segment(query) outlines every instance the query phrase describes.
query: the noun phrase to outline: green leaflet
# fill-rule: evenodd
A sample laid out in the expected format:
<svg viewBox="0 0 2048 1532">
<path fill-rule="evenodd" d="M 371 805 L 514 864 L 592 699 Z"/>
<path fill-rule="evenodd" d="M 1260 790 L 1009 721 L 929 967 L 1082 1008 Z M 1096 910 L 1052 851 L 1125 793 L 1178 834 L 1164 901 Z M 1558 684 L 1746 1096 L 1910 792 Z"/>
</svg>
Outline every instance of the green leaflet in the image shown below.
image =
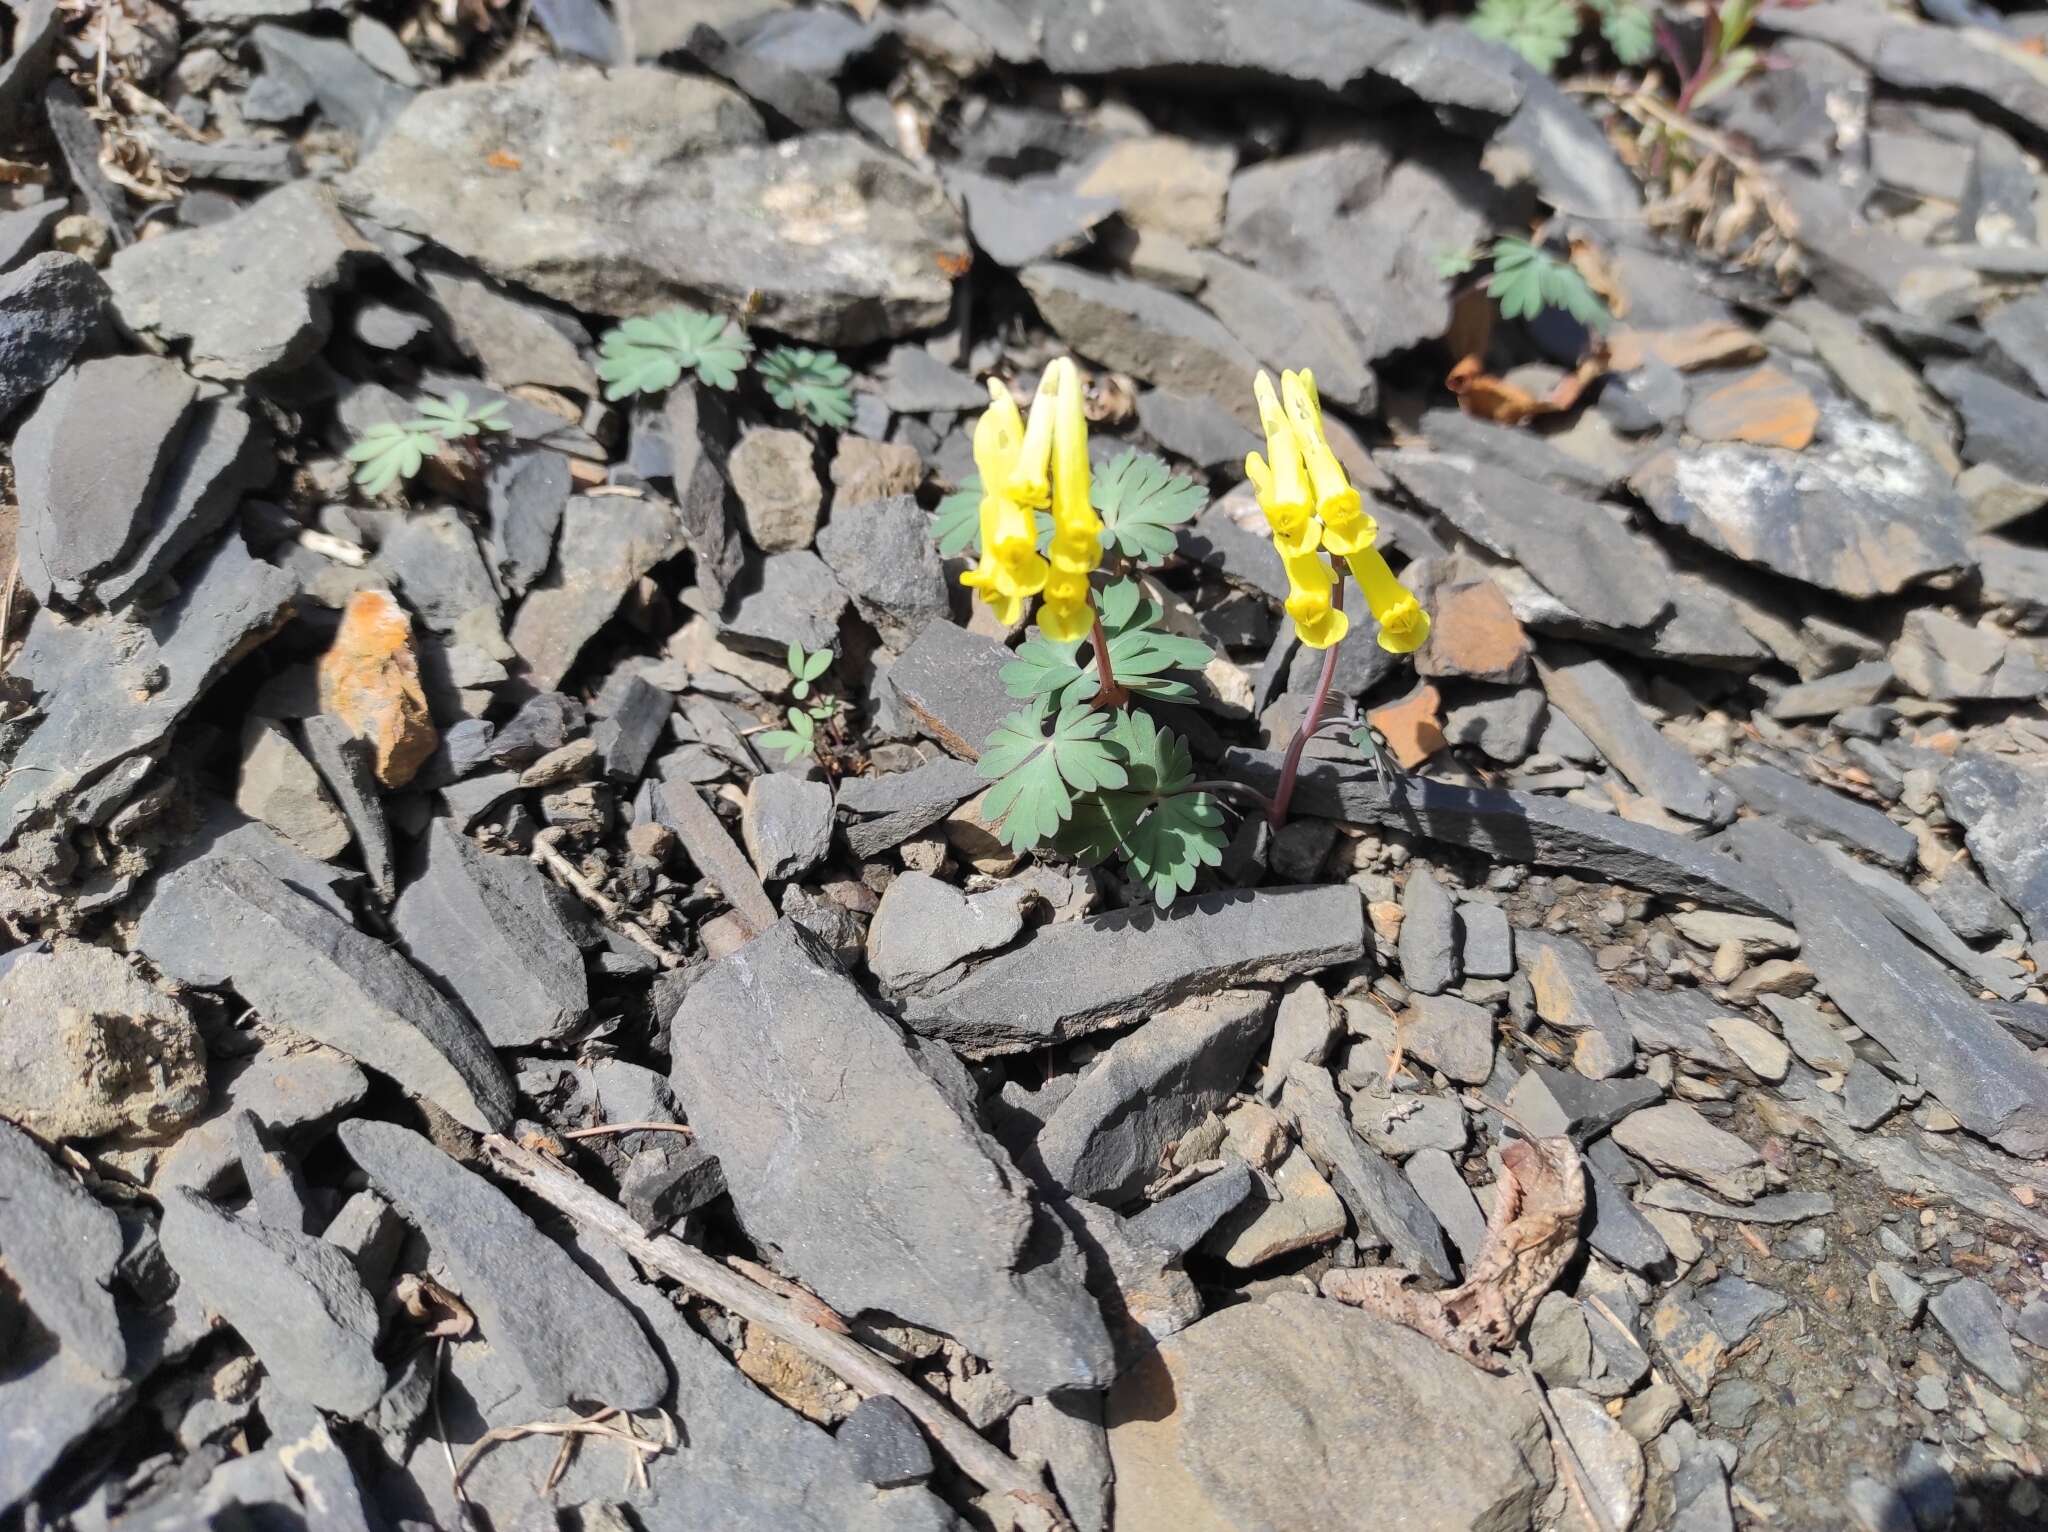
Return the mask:
<svg viewBox="0 0 2048 1532">
<path fill-rule="evenodd" d="M 370 426 L 346 452 L 347 458 L 358 465 L 352 479 L 368 495 L 375 497 L 400 481 L 409 479 L 418 472 L 424 461 L 441 444 L 440 434 L 419 421 L 401 424 L 385 422 Z"/>
<path fill-rule="evenodd" d="M 1059 849 L 1091 864 L 1119 855 L 1162 907 L 1192 888 L 1202 867 L 1219 865 L 1225 840 L 1221 809 L 1209 793 L 1189 790 L 1193 779 L 1192 759 L 1184 741 L 1138 710 L 1119 710 L 1108 733 L 1109 743 L 1124 765 L 1129 780 L 1119 789 L 1100 791 L 1081 802 L 1054 842 Z"/>
<path fill-rule="evenodd" d="M 1562 309 L 1591 329 L 1604 329 L 1611 320 L 1604 304 L 1574 267 L 1521 238 L 1503 237 L 1494 242 L 1491 255 L 1493 270 L 1485 289 L 1496 302 L 1505 319 L 1533 319 L 1547 309 Z"/>
<path fill-rule="evenodd" d="M 1104 524 L 1103 547 L 1116 549 L 1133 561 L 1158 563 L 1172 555 L 1177 545 L 1173 529 L 1197 516 L 1206 503 L 1206 493 L 1196 481 L 1173 473 L 1159 457 L 1130 450 L 1122 454 L 1091 477 L 1091 502 Z"/>
<path fill-rule="evenodd" d="M 1601 35 L 1619 62 L 1636 67 L 1648 62 L 1654 55 L 1654 17 L 1649 7 L 1638 0 L 1590 0 L 1598 16 Z"/>
<path fill-rule="evenodd" d="M 983 812 L 1005 844 L 1025 851 L 1049 839 L 1073 813 L 1076 796 L 1124 786 L 1128 774 L 1103 736 L 1111 722 L 1107 715 L 1072 706 L 1053 717 L 1050 735 L 1045 732 L 1042 719 L 1025 712 L 1010 714 L 987 739 L 979 764 L 980 775 L 996 780 L 984 799 Z"/>
<path fill-rule="evenodd" d="M 965 552 L 975 559 L 979 559 L 979 508 L 983 494 L 979 474 L 969 474 L 954 492 L 942 498 L 932 515 L 929 528 L 942 557 L 952 557 Z"/>
<path fill-rule="evenodd" d="M 845 429 L 853 423 L 851 371 L 832 351 L 778 346 L 763 355 L 755 369 L 775 405 L 793 411 L 814 425 Z"/>
<path fill-rule="evenodd" d="M 1200 670 L 1213 656 L 1207 644 L 1168 633 L 1156 626 L 1163 614 L 1157 605 L 1144 599 L 1137 580 L 1116 581 L 1100 593 L 1099 606 L 1114 676 L 1133 693 L 1162 700 L 1189 696 L 1191 687 L 1171 674 L 1178 670 Z M 1040 715 L 1092 700 L 1099 690 L 1099 678 L 1092 653 L 1084 663 L 1081 643 L 1058 644 L 1035 632 L 1017 649 L 1015 658 L 1001 670 L 1001 678 L 1009 695 L 1030 703 Z"/>
<path fill-rule="evenodd" d="M 444 399 L 428 398 L 418 405 L 420 419 L 411 424 L 434 433 L 446 441 L 476 436 L 483 432 L 501 432 L 509 429 L 505 402 L 491 401 L 472 409 L 465 393 L 457 392 Z"/>
<path fill-rule="evenodd" d="M 755 737 L 755 743 L 765 748 L 781 750 L 786 765 L 814 753 L 816 746 L 815 723 L 811 715 L 802 709 L 792 707 L 786 710 L 789 728 L 764 731 Z"/>
<path fill-rule="evenodd" d="M 1476 34 L 1511 47 L 1540 72 L 1551 73 L 1568 51 L 1582 24 L 1577 0 L 1483 0 L 1468 23 Z"/>
<path fill-rule="evenodd" d="M 685 371 L 691 371 L 704 385 L 728 391 L 736 387 L 738 374 L 753 353 L 752 343 L 740 326 L 726 317 L 682 306 L 627 320 L 601 337 L 597 375 L 606 383 L 605 399 L 615 400 L 674 387 Z"/>
</svg>

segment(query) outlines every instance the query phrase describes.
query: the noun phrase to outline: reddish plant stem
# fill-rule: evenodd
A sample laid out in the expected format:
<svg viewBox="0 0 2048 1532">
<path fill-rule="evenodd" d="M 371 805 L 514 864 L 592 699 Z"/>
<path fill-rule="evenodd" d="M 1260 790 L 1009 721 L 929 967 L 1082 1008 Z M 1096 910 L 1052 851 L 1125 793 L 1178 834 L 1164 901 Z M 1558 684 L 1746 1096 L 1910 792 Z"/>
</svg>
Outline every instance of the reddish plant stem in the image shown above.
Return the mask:
<svg viewBox="0 0 2048 1532">
<path fill-rule="evenodd" d="M 1309 707 L 1288 746 L 1268 817 L 1269 823 L 1276 832 L 1285 824 L 1303 752 L 1319 725 L 1334 677 L 1340 641 L 1327 647 Z M 1344 595 L 1344 574 L 1340 566 L 1336 571 L 1331 597 L 1333 605 L 1341 609 Z"/>
<path fill-rule="evenodd" d="M 1112 709 L 1124 706 L 1129 701 L 1129 691 L 1115 678 L 1106 636 L 1100 618 L 1091 598 L 1091 644 L 1099 680 L 1098 691 L 1091 706 L 1098 709 Z"/>
</svg>

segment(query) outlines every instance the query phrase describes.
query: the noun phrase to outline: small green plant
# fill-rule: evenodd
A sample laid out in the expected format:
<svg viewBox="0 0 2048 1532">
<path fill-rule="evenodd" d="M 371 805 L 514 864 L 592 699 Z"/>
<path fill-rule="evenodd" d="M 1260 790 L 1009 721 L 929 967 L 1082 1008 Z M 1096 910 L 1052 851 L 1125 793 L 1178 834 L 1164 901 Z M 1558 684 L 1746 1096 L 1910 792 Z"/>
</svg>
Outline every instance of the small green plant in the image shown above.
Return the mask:
<svg viewBox="0 0 2048 1532">
<path fill-rule="evenodd" d="M 1213 657 L 1206 643 L 1167 633 L 1159 627 L 1163 614 L 1158 605 L 1145 599 L 1139 581 L 1126 578 L 1107 586 L 1099 596 L 1099 614 L 1113 678 L 1127 693 L 1162 700 L 1178 700 L 1191 696 L 1192 687 L 1174 672 L 1200 669 Z M 1100 672 L 1092 657 L 1093 639 L 1060 644 L 1039 633 L 1026 639 L 1000 674 L 1006 691 L 1039 716 L 1093 700 L 1101 690 Z M 1092 650 L 1085 662 L 1081 656 L 1084 646 Z"/>
<path fill-rule="evenodd" d="M 853 423 L 853 403 L 849 368 L 830 351 L 778 346 L 763 354 L 755 369 L 776 406 L 793 411 L 815 425 L 844 429 Z"/>
<path fill-rule="evenodd" d="M 1570 51 L 1588 18 L 1596 19 L 1601 36 L 1616 59 L 1626 66 L 1645 65 L 1654 56 L 1655 16 L 1643 0 L 1507 0 L 1483 0 L 1468 23 L 1476 34 L 1511 48 L 1535 68 L 1549 75 Z"/>
<path fill-rule="evenodd" d="M 1569 262 L 1524 239 L 1504 235 L 1484 245 L 1438 252 L 1434 259 L 1438 274 L 1450 280 L 1470 273 L 1483 263 L 1491 266 L 1484 288 L 1506 319 L 1533 319 L 1550 308 L 1565 311 L 1590 329 L 1603 330 L 1612 322 L 1608 309 L 1581 274 Z"/>
<path fill-rule="evenodd" d="M 819 745 L 818 726 L 837 718 L 845 706 L 840 698 L 820 695 L 803 706 L 789 706 L 784 713 L 788 727 L 766 730 L 756 736 L 756 742 L 764 748 L 781 751 L 786 765 L 817 753 Z M 801 704 L 812 698 L 814 686 L 831 666 L 834 657 L 830 649 L 806 652 L 799 643 L 791 642 L 784 665 L 790 677 L 789 694 Z"/>
<path fill-rule="evenodd" d="M 381 422 L 366 428 L 346 452 L 347 459 L 357 465 L 352 481 L 367 495 L 374 497 L 417 474 L 426 460 L 444 444 L 510 429 L 503 401 L 490 401 L 472 409 L 466 395 L 458 392 L 444 400 L 431 398 L 421 401 L 417 418 L 402 422 Z"/>
<path fill-rule="evenodd" d="M 1130 450 L 1121 455 L 1092 477 L 1091 500 L 1103 523 L 1102 545 L 1140 563 L 1160 563 L 1177 551 L 1175 528 L 1189 521 L 1205 507 L 1207 496 L 1198 482 L 1173 473 L 1159 457 Z"/>
<path fill-rule="evenodd" d="M 829 648 L 807 653 L 799 643 L 791 642 L 785 664 L 791 679 L 791 695 L 801 701 L 809 695 L 813 683 L 819 679 L 831 665 L 833 657 Z"/>
<path fill-rule="evenodd" d="M 1655 38 L 1677 73 L 1681 88 L 1673 109 L 1682 117 L 1726 91 L 1745 78 L 1758 62 L 1757 50 L 1743 45 L 1755 15 L 1758 0 L 1709 0 L 1700 48 L 1695 59 L 1686 61 L 1675 31 L 1660 17 L 1654 23 Z"/>
<path fill-rule="evenodd" d="M 597 374 L 605 384 L 605 399 L 613 401 L 672 388 L 688 370 L 707 386 L 724 391 L 732 391 L 753 353 L 753 344 L 739 324 L 724 317 L 679 305 L 652 315 L 630 318 L 601 337 Z"/>
</svg>

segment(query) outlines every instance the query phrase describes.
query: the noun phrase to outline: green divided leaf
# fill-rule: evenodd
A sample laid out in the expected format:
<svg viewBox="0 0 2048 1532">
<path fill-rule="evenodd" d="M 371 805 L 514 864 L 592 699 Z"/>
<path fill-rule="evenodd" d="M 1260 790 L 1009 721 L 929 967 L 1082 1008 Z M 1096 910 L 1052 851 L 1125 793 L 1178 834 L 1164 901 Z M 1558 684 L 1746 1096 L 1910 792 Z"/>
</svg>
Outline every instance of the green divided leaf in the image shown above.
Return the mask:
<svg viewBox="0 0 2048 1532">
<path fill-rule="evenodd" d="M 1447 247 L 1437 250 L 1432 257 L 1432 264 L 1438 276 L 1446 280 L 1451 280 L 1469 273 L 1483 256 L 1483 247 L 1469 245 L 1462 247 Z"/>
<path fill-rule="evenodd" d="M 370 426 L 346 452 L 347 458 L 358 465 L 354 475 L 354 483 L 370 496 L 380 495 L 397 482 L 409 479 L 418 472 L 426 458 L 438 449 L 442 440 L 437 432 L 418 422 L 400 424 L 386 422 Z"/>
<path fill-rule="evenodd" d="M 814 718 L 802 709 L 791 707 L 785 711 L 789 726 L 785 729 L 769 730 L 755 736 L 755 743 L 765 748 L 781 750 L 786 765 L 814 753 L 816 746 Z"/>
<path fill-rule="evenodd" d="M 419 405 L 420 419 L 410 424 L 434 433 L 446 441 L 476 436 L 483 432 L 501 432 L 510 429 L 504 401 L 491 401 L 472 409 L 465 393 L 457 392 L 444 399 L 429 398 Z"/>
<path fill-rule="evenodd" d="M 983 492 L 978 474 L 969 474 L 956 490 L 941 499 L 931 517 L 929 529 L 942 557 L 951 557 L 964 553 L 975 559 L 979 559 L 979 510 Z"/>
<path fill-rule="evenodd" d="M 1172 675 L 1175 671 L 1203 668 L 1213 656 L 1207 644 L 1165 632 L 1157 626 L 1163 615 L 1157 604 L 1145 600 L 1137 580 L 1116 581 L 1099 594 L 1099 605 L 1114 675 L 1132 693 L 1163 700 L 1190 696 L 1191 686 Z M 1091 700 L 1099 691 L 1099 677 L 1092 654 L 1082 661 L 1083 643 L 1056 643 L 1035 632 L 1017 649 L 1015 658 L 1001 670 L 1001 678 L 1009 695 L 1031 703 L 1039 716 Z"/>
<path fill-rule="evenodd" d="M 1618 61 L 1631 67 L 1649 62 L 1655 53 L 1654 15 L 1650 7 L 1639 0 L 1590 0 L 1598 16 L 1601 34 Z"/>
<path fill-rule="evenodd" d="M 1104 523 L 1103 544 L 1136 561 L 1156 563 L 1168 558 L 1177 548 L 1173 529 L 1195 517 L 1206 503 L 1206 494 L 1199 482 L 1173 473 L 1159 457 L 1127 450 L 1092 477 L 1091 502 Z"/>
<path fill-rule="evenodd" d="M 1043 720 L 1023 711 L 1008 716 L 989 737 L 978 765 L 981 776 L 995 780 L 982 809 L 1004 843 L 1017 850 L 1027 850 L 1049 839 L 1074 812 L 1076 796 L 1124 786 L 1128 775 L 1104 735 L 1111 721 L 1107 715 L 1072 706 L 1054 717 L 1050 735 L 1044 733 Z"/>
<path fill-rule="evenodd" d="M 605 399 L 616 400 L 638 394 L 658 392 L 674 386 L 685 371 L 693 372 L 704 385 L 732 391 L 754 348 L 740 325 L 726 317 L 680 306 L 651 315 L 629 319 L 602 336 L 597 374 L 606 383 Z"/>
<path fill-rule="evenodd" d="M 854 420 L 850 370 L 832 351 L 778 346 L 764 354 L 755 368 L 775 405 L 795 412 L 815 425 L 845 428 Z"/>
<path fill-rule="evenodd" d="M 1058 848 L 1091 864 L 1119 854 L 1162 907 L 1192 888 L 1202 866 L 1219 866 L 1225 841 L 1221 809 L 1207 792 L 1190 791 L 1193 778 L 1192 760 L 1185 742 L 1140 711 L 1120 710 L 1107 736 L 1129 777 L 1122 789 L 1102 791 L 1083 801 L 1055 840 Z"/>
<path fill-rule="evenodd" d="M 1514 49 L 1535 68 L 1549 74 L 1568 51 L 1582 24 L 1577 0 L 1483 0 L 1468 24 L 1481 36 Z"/>
<path fill-rule="evenodd" d="M 1605 305 L 1574 267 L 1525 240 L 1503 236 L 1494 243 L 1492 253 L 1493 271 L 1485 287 L 1506 319 L 1532 319 L 1547 309 L 1562 309 L 1591 329 L 1604 329 L 1611 321 Z"/>
</svg>

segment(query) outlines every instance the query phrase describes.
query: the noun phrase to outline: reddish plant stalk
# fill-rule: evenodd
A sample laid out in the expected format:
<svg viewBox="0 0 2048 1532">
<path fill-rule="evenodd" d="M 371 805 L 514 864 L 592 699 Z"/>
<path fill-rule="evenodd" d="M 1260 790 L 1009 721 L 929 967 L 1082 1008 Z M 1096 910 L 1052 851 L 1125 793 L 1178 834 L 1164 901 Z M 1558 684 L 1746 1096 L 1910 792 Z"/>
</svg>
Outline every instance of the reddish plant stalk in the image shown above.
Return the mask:
<svg viewBox="0 0 2048 1532">
<path fill-rule="evenodd" d="M 1309 707 L 1288 746 L 1268 817 L 1269 823 L 1276 832 L 1285 824 L 1304 750 L 1320 723 L 1334 677 L 1340 641 L 1327 647 Z M 1332 605 L 1342 609 L 1344 573 L 1340 565 L 1336 570 L 1332 593 Z"/>
</svg>

